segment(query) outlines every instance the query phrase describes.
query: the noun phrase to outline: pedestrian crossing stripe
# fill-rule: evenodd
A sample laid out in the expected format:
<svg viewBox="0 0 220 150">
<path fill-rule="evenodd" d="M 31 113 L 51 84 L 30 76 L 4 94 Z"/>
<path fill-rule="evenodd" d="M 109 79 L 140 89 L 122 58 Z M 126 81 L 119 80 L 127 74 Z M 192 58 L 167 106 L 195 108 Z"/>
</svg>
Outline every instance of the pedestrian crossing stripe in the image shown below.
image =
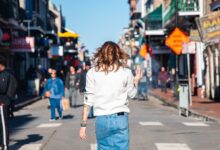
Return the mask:
<svg viewBox="0 0 220 150">
<path fill-rule="evenodd" d="M 97 144 L 91 144 L 91 150 L 97 150 Z"/>
<path fill-rule="evenodd" d="M 17 150 L 41 150 L 42 146 L 42 144 L 27 144 L 25 145 L 24 145 L 20 148 Z"/>
<path fill-rule="evenodd" d="M 160 122 L 139 122 L 140 125 L 145 126 L 162 126 L 164 125 Z"/>
<path fill-rule="evenodd" d="M 40 125 L 36 127 L 38 128 L 47 128 L 58 127 L 62 125 L 61 123 L 45 123 L 44 124 L 40 124 Z"/>
<path fill-rule="evenodd" d="M 210 125 L 200 122 L 184 122 L 182 123 L 186 126 L 194 126 L 199 127 L 197 126 L 206 127 Z"/>
<path fill-rule="evenodd" d="M 158 150 L 191 150 L 186 144 L 182 143 L 157 143 L 155 144 Z"/>
</svg>

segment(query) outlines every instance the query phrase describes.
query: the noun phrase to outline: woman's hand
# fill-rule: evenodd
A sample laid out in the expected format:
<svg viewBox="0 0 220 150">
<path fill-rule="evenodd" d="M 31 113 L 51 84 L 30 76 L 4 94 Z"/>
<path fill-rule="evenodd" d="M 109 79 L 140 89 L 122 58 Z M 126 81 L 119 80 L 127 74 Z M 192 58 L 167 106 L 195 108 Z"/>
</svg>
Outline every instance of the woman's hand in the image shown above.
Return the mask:
<svg viewBox="0 0 220 150">
<path fill-rule="evenodd" d="M 86 127 L 82 127 L 81 126 L 79 135 L 81 139 L 82 140 L 86 140 Z"/>
</svg>

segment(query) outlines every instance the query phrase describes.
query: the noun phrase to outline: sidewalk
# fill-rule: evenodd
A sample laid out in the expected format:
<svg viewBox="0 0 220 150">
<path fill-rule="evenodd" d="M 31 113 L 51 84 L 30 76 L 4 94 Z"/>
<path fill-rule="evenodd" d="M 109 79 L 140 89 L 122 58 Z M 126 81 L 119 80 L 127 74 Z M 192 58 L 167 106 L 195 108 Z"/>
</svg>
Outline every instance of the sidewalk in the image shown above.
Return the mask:
<svg viewBox="0 0 220 150">
<path fill-rule="evenodd" d="M 33 102 L 37 101 L 41 99 L 41 96 L 29 96 L 24 93 L 21 94 L 20 93 L 18 99 L 15 100 L 15 111 L 22 108 L 23 107 L 33 103 Z"/>
<path fill-rule="evenodd" d="M 195 96 L 193 96 L 192 99 L 192 106 L 189 107 L 190 114 L 198 116 L 203 118 L 207 120 L 211 120 L 220 123 L 220 102 L 215 102 L 206 98 L 202 98 Z M 173 97 L 171 90 L 167 90 L 169 91 L 166 93 L 160 92 L 162 91 L 158 88 L 159 89 L 152 89 L 149 91 L 149 95 L 155 97 L 160 100 L 164 102 L 166 104 L 173 107 L 178 108 L 179 104 L 179 101 Z"/>
</svg>

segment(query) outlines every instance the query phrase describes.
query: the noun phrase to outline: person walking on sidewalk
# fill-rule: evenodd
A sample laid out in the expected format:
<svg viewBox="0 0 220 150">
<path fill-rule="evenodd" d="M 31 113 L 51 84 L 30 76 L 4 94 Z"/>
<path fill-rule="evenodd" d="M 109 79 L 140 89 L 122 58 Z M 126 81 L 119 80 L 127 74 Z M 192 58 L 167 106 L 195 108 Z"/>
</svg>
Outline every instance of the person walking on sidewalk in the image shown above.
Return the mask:
<svg viewBox="0 0 220 150">
<path fill-rule="evenodd" d="M 82 67 L 82 71 L 80 75 L 79 83 L 79 87 L 80 93 L 84 93 L 85 92 L 86 82 L 86 76 L 87 72 L 90 68 L 90 65 L 86 63 L 83 63 Z"/>
<path fill-rule="evenodd" d="M 69 99 L 70 101 L 71 108 L 72 107 L 76 107 L 77 105 L 77 94 L 76 81 L 77 83 L 76 79 L 77 81 L 76 76 L 76 72 L 74 67 L 72 66 L 70 66 L 70 70 L 67 74 L 65 81 L 65 97 Z"/>
<path fill-rule="evenodd" d="M 161 71 L 159 72 L 158 79 L 158 84 L 160 85 L 161 91 L 166 93 L 167 91 L 167 83 L 169 79 L 169 76 L 167 72 L 166 72 L 164 67 L 161 67 Z"/>
<path fill-rule="evenodd" d="M 56 107 L 59 115 L 59 118 L 62 119 L 62 115 L 61 100 L 64 95 L 64 85 L 62 80 L 56 76 L 56 70 L 53 69 L 51 73 L 51 78 L 48 79 L 46 83 L 44 88 L 43 95 L 49 98 L 50 103 L 50 107 L 51 115 L 50 121 L 55 121 L 56 119 L 56 113 L 55 111 Z"/>
<path fill-rule="evenodd" d="M 128 97 L 132 98 L 136 95 L 137 91 L 137 85 L 140 79 L 141 73 L 136 71 L 136 75 L 134 78 L 130 69 L 126 68 L 127 60 L 129 56 L 119 48 L 117 44 L 113 42 L 105 42 L 98 50 L 94 57 L 95 66 L 88 71 L 86 78 L 86 91 L 84 97 L 84 101 L 83 114 L 81 126 L 79 135 L 82 140 L 86 140 L 86 130 L 89 107 L 94 106 L 94 114 L 96 117 L 96 137 L 98 146 L 98 150 L 113 150 L 111 149 L 129 150 L 129 134 L 128 115 L 129 111 L 128 104 Z"/>
<path fill-rule="evenodd" d="M 0 149 L 4 150 L 8 150 L 9 148 L 9 141 L 8 122 L 8 108 L 10 104 L 16 93 L 17 85 L 17 81 L 12 73 L 7 69 L 6 68 L 6 59 L 2 56 L 0 54 L 0 118 Z"/>
</svg>

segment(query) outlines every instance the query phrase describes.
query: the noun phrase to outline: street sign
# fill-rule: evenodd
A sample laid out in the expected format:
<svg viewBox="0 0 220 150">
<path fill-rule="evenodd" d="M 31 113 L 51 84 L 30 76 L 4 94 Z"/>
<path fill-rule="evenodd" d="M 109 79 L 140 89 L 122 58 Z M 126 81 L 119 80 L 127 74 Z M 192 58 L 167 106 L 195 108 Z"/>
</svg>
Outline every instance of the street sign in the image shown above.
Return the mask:
<svg viewBox="0 0 220 150">
<path fill-rule="evenodd" d="M 186 43 L 189 42 L 189 37 L 184 34 L 180 29 L 176 27 L 174 30 L 165 41 L 167 46 L 171 48 L 171 49 L 176 55 L 180 55 L 182 53 L 183 43 L 186 42 Z"/>
<path fill-rule="evenodd" d="M 185 54 L 195 54 L 196 48 L 196 43 L 194 42 L 190 42 L 188 43 L 184 43 L 183 46 L 182 53 Z"/>
</svg>

